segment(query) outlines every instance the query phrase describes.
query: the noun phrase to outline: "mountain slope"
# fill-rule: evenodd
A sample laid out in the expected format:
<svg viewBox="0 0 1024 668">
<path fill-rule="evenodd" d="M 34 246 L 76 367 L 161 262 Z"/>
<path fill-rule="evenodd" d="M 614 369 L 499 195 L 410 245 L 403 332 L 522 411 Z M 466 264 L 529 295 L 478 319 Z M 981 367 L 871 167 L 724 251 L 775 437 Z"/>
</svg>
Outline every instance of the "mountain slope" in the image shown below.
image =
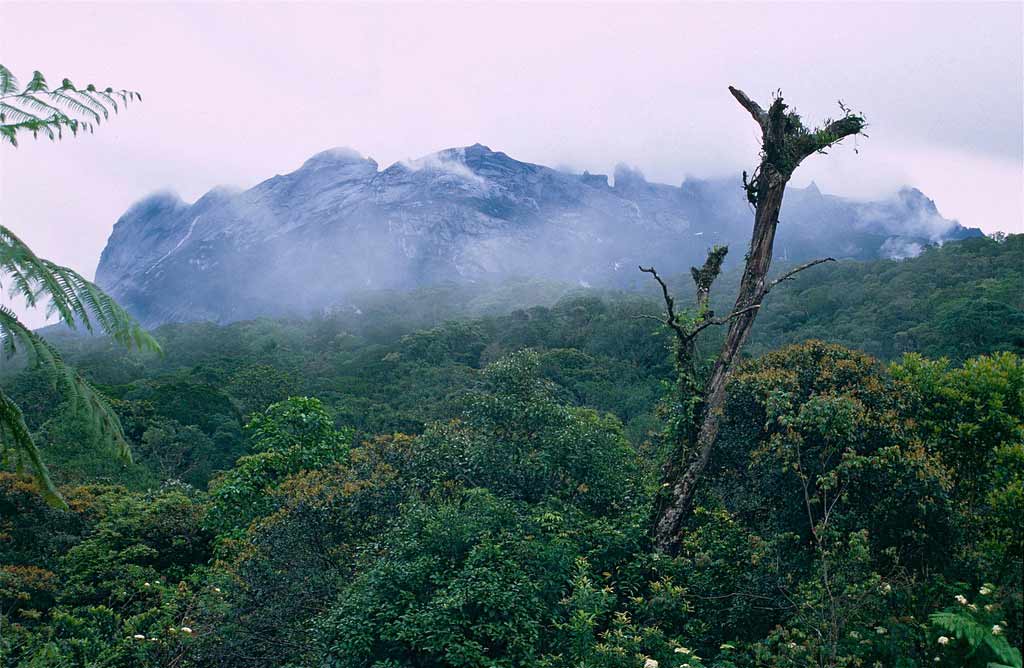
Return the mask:
<svg viewBox="0 0 1024 668">
<path fill-rule="evenodd" d="M 699 261 L 712 243 L 732 244 L 734 263 L 747 243 L 751 213 L 736 182 L 687 180 L 679 187 L 649 183 L 637 172 L 620 166 L 611 185 L 605 175 L 572 174 L 517 160 L 478 144 L 444 151 L 384 169 L 350 149 L 333 149 L 315 155 L 293 173 L 273 177 L 242 193 L 217 188 L 191 205 L 166 192 L 150 196 L 129 209 L 115 225 L 96 272 L 97 281 L 147 325 L 186 320 L 231 321 L 261 315 L 301 315 L 343 303 L 350 291 L 381 288 L 404 289 L 443 282 L 469 282 L 528 276 L 599 285 L 631 285 L 638 280 L 636 265 L 654 263 L 667 272 L 680 271 Z M 929 243 L 981 234 L 942 218 L 926 196 L 909 188 L 884 201 L 860 202 L 824 195 L 813 186 L 791 192 L 784 208 L 776 252 L 791 261 L 823 254 L 864 259 L 914 255 Z"/>
</svg>

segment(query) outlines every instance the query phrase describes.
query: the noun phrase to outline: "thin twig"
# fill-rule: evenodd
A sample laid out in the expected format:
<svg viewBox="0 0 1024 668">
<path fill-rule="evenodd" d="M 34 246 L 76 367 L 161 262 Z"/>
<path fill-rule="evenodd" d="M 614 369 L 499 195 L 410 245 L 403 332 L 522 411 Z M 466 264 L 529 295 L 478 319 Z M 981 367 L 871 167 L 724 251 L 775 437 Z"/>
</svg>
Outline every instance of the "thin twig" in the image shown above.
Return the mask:
<svg viewBox="0 0 1024 668">
<path fill-rule="evenodd" d="M 667 310 L 667 316 L 664 323 L 671 327 L 681 342 L 685 343 L 689 338 L 687 333 L 683 327 L 677 322 L 675 311 L 675 304 L 674 300 L 670 294 L 666 284 L 655 270 L 653 266 L 647 268 L 639 266 L 640 271 L 651 274 L 661 287 Z"/>
<path fill-rule="evenodd" d="M 710 326 L 724 325 L 733 319 L 746 313 L 754 311 L 760 308 L 761 304 L 756 304 L 737 310 L 722 318 L 713 318 L 705 320 L 691 331 L 688 337 L 693 338 L 704 329 Z"/>
<path fill-rule="evenodd" d="M 781 276 L 770 283 L 765 288 L 762 295 L 766 295 L 770 290 L 783 281 L 791 280 L 794 275 L 804 270 L 822 263 L 836 261 L 831 257 L 817 259 L 803 264 L 785 273 Z"/>
</svg>

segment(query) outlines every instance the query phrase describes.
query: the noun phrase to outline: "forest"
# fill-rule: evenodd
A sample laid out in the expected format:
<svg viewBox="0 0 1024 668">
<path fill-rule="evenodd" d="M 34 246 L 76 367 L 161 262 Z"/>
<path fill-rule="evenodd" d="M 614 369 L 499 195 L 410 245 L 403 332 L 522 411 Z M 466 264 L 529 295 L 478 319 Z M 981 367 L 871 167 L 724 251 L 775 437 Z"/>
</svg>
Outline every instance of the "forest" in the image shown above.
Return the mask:
<svg viewBox="0 0 1024 668">
<path fill-rule="evenodd" d="M 841 115 L 811 128 L 776 90 L 767 109 L 731 85 L 727 90 L 761 130 L 758 166 L 741 180 L 754 225 L 741 262 L 718 244 L 685 276 L 662 276 L 654 266 L 637 268 L 649 287 L 631 292 L 573 287 L 531 279 L 423 285 L 412 292 L 358 292 L 306 319 L 168 323 L 149 333 L 101 287 L 74 270 L 36 255 L 10 228 L 0 224 L 0 276 L 8 293 L 55 316 L 61 324 L 35 330 L 6 304 L 0 310 L 0 612 L 0 662 L 9 668 L 829 668 L 930 666 L 1020 668 L 1024 612 L 1024 235 L 991 235 L 932 245 L 912 259 L 859 262 L 828 257 L 771 267 L 786 185 L 802 161 L 864 134 L 866 118 L 840 102 Z M 25 86 L 0 65 L 0 141 L 83 134 L 142 97 L 133 91 L 49 82 L 37 70 Z"/>
<path fill-rule="evenodd" d="M 589 666 L 1020 666 L 1024 477 L 1024 235 L 947 242 L 911 260 L 827 263 L 772 293 L 728 389 L 718 441 L 675 551 L 655 550 L 649 528 L 666 458 L 683 417 L 669 329 L 650 318 L 664 310 L 659 295 L 577 289 L 528 281 L 488 286 L 440 286 L 411 293 L 369 293 L 314 319 L 164 325 L 152 333 L 163 352 L 127 351 L 108 338 L 52 329 L 45 333 L 63 357 L 112 402 L 134 458 L 121 460 L 80 406 L 65 399 L 35 365 L 14 365 L 2 378 L 2 390 L 20 406 L 66 507 L 48 504 L 31 477 L 0 473 L 0 651 L 5 666 L 223 667 Z M 698 365 L 709 365 L 722 335 L 711 333 L 697 345 Z M 722 295 L 733 293 L 740 278 L 734 269 L 722 275 Z"/>
</svg>

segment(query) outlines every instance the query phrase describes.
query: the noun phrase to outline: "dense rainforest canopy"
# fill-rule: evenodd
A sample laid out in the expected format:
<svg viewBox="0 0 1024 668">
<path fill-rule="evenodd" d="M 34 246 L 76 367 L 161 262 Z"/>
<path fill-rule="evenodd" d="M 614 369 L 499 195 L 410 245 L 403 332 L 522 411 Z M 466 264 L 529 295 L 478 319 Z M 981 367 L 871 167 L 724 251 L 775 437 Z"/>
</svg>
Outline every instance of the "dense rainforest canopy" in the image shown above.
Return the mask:
<svg viewBox="0 0 1024 668">
<path fill-rule="evenodd" d="M 314 320 L 167 325 L 154 332 L 165 353 L 129 352 L 104 339 L 51 331 L 46 336 L 112 403 L 135 455 L 132 464 L 110 457 L 95 445 L 94 425 L 31 367 L 3 376 L 2 389 L 18 403 L 68 508 L 48 506 L 31 480 L 0 472 L 0 655 L 5 666 L 222 667 L 644 666 L 1020 666 L 1024 477 L 1024 236 L 968 240 L 928 249 L 916 260 L 824 264 L 771 295 L 728 392 L 719 440 L 675 556 L 653 550 L 649 530 L 652 501 L 676 416 L 669 334 L 647 317 L 661 310 L 660 297 L 525 283 L 473 288 L 438 287 L 413 294 L 368 294 Z M 726 274 L 718 291 L 725 305 L 738 277 Z M 697 351 L 708 359 L 715 349 L 712 333 Z"/>
</svg>

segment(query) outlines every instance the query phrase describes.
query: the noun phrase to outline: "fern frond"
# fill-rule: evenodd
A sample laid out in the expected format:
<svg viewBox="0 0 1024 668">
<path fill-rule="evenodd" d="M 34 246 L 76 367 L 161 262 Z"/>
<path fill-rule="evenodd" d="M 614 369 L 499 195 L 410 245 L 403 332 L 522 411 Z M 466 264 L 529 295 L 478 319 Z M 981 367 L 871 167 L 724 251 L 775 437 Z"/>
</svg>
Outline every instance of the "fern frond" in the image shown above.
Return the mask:
<svg viewBox="0 0 1024 668">
<path fill-rule="evenodd" d="M 92 108 L 74 97 L 67 91 L 58 89 L 53 91 L 49 91 L 47 95 L 51 102 L 63 106 L 67 113 L 89 116 L 95 123 L 99 124 L 102 120 L 100 114 Z"/>
<path fill-rule="evenodd" d="M 59 108 L 40 99 L 38 95 L 28 94 L 23 94 L 16 96 L 11 96 L 7 99 L 39 112 L 44 113 L 43 119 L 65 116 Z"/>
<path fill-rule="evenodd" d="M 96 285 L 73 270 L 39 257 L 7 227 L 0 225 L 0 288 L 6 282 L 7 291 L 33 308 L 46 299 L 48 316 L 55 314 L 71 328 L 83 327 L 90 332 L 102 332 L 122 345 L 160 352 L 160 346 L 126 311 Z M 41 72 L 36 71 L 27 85 L 19 93 L 17 80 L 7 67 L 0 65 L 0 143 L 7 142 L 16 147 L 20 132 L 42 133 L 52 139 L 61 139 L 66 128 L 76 135 L 80 130 L 92 132 L 94 125 L 109 117 L 109 110 L 119 111 L 117 97 L 123 105 L 142 97 L 132 91 L 100 90 L 91 84 L 80 90 L 66 77 L 60 87 L 51 90 Z M 79 373 L 65 364 L 57 350 L 21 323 L 13 311 L 0 304 L 0 353 L 6 359 L 22 351 L 31 363 L 43 371 L 54 387 L 64 394 L 73 408 L 90 417 L 99 439 L 115 444 L 120 457 L 131 462 L 131 453 L 118 417 L 106 399 Z M 19 468 L 25 459 L 30 463 L 47 499 L 59 505 L 64 504 L 54 487 L 17 405 L 0 392 L 0 453 L 6 462 L 8 453 L 16 457 Z"/>
<path fill-rule="evenodd" d="M 18 93 L 17 80 L 7 67 L 0 65 L 0 102 L 14 110 L 10 114 L 0 111 L 0 143 L 7 142 L 16 147 L 19 133 L 30 132 L 35 138 L 41 133 L 53 140 L 62 139 L 66 129 L 76 136 L 81 131 L 94 132 L 94 126 L 109 118 L 111 112 L 118 113 L 122 105 L 127 106 L 130 101 L 141 100 L 141 94 L 127 90 L 114 90 L 111 86 L 101 90 L 92 83 L 81 89 L 66 77 L 58 88 L 50 88 L 41 72 L 36 71 L 27 85 Z"/>
<path fill-rule="evenodd" d="M 91 83 L 87 89 L 88 94 L 102 99 L 104 102 L 112 107 L 115 113 L 119 113 L 119 109 L 117 101 L 110 93 L 113 90 L 108 88 L 105 92 L 97 89 Z"/>
<path fill-rule="evenodd" d="M 0 63 L 0 95 L 5 95 L 17 92 L 18 86 L 18 81 L 14 74 L 6 67 Z"/>
<path fill-rule="evenodd" d="M 61 92 L 77 100 L 87 107 L 91 109 L 96 113 L 100 115 L 105 119 L 109 119 L 109 111 L 105 104 L 89 95 L 87 90 L 82 90 L 68 89 Z"/>
<path fill-rule="evenodd" d="M 49 504 L 66 509 L 66 504 L 55 487 L 51 479 L 27 427 L 21 409 L 0 389 L 0 452 L 7 456 L 9 450 L 17 458 L 19 465 L 23 459 L 27 459 L 32 467 L 44 498 Z"/>
<path fill-rule="evenodd" d="M 13 131 L 26 130 L 32 133 L 35 139 L 40 131 L 52 140 L 56 138 L 53 125 L 49 120 L 39 121 L 28 120 L 17 123 L 5 124 L 3 128 L 9 128 Z"/>
<path fill-rule="evenodd" d="M 33 307 L 42 297 L 49 300 L 48 313 L 59 315 L 60 319 L 71 328 L 84 327 L 87 331 L 106 334 L 123 346 L 160 352 L 160 345 L 114 300 L 97 286 L 73 270 L 36 256 L 27 245 L 9 229 L 0 224 L 0 274 L 8 278 L 11 292 Z"/>
<path fill-rule="evenodd" d="M 41 121 L 45 119 L 22 109 L 14 106 L 5 102 L 0 102 L 0 123 L 15 123 L 32 120 Z"/>
<path fill-rule="evenodd" d="M 1004 636 L 993 634 L 992 629 L 981 624 L 971 617 L 957 612 L 942 611 L 931 614 L 928 618 L 932 624 L 961 641 L 966 643 L 969 649 L 967 656 L 970 657 L 980 653 L 982 658 L 992 657 L 997 660 L 987 664 L 994 668 L 1022 668 L 1022 657 L 1020 651 L 1010 645 Z"/>
<path fill-rule="evenodd" d="M 96 285 L 73 270 L 39 257 L 8 228 L 0 225 L 0 273 L 12 295 L 23 298 L 29 306 L 36 306 L 41 299 L 49 300 L 48 312 L 57 314 L 71 328 L 84 327 L 87 331 L 107 334 L 121 345 L 160 352 L 160 346 L 126 311 Z M 11 310 L 0 305 L 0 350 L 6 358 L 23 351 L 32 364 L 43 370 L 53 386 L 65 396 L 74 408 L 91 417 L 95 433 L 103 440 L 116 446 L 119 456 L 131 462 L 131 454 L 118 417 L 107 401 L 86 379 L 64 363 L 56 349 L 22 324 Z"/>
<path fill-rule="evenodd" d="M 119 419 L 107 400 L 83 377 L 71 367 L 65 364 L 58 351 L 47 342 L 22 324 L 11 310 L 0 304 L 0 344 L 5 356 L 10 357 L 20 349 L 24 351 L 31 364 L 45 373 L 52 386 L 63 394 L 75 409 L 82 411 L 91 418 L 95 432 L 101 439 L 115 445 L 119 456 L 129 462 L 133 459 Z"/>
<path fill-rule="evenodd" d="M 27 93 L 47 90 L 47 84 L 43 75 L 40 71 L 34 71 L 32 78 L 25 88 L 23 94 Z"/>
</svg>

